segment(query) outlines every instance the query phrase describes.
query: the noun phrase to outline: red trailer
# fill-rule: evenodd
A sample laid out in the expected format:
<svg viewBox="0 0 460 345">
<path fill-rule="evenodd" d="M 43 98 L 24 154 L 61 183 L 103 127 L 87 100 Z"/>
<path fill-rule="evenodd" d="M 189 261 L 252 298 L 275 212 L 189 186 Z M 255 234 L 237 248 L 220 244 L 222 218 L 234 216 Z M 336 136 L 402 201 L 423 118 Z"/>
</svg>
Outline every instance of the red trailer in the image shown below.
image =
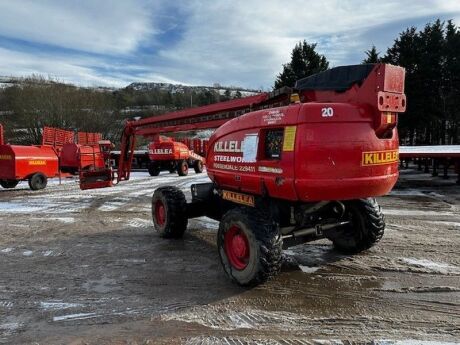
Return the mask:
<svg viewBox="0 0 460 345">
<path fill-rule="evenodd" d="M 32 190 L 38 190 L 46 187 L 48 178 L 57 176 L 59 171 L 58 161 L 58 157 L 54 148 L 50 146 L 30 146 L 8 145 L 0 145 L 0 185 L 4 188 L 14 188 L 22 180 L 28 180 L 29 186 Z"/>
</svg>

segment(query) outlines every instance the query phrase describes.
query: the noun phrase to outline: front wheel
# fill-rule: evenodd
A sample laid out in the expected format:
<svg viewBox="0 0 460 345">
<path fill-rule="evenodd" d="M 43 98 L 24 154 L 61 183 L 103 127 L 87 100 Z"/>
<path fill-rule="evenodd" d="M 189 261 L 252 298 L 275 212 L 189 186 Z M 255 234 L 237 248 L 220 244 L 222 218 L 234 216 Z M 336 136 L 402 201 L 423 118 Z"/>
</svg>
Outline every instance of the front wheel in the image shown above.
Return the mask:
<svg viewBox="0 0 460 345">
<path fill-rule="evenodd" d="M 349 224 L 344 226 L 330 238 L 333 242 L 336 249 L 345 253 L 357 253 L 362 251 L 368 249 L 380 241 L 384 234 L 385 224 L 384 216 L 375 198 L 352 200 L 345 203 L 345 220 L 349 221 Z"/>
<path fill-rule="evenodd" d="M 148 167 L 148 171 L 151 177 L 152 176 L 158 176 L 160 173 L 160 168 L 157 163 L 151 162 Z"/>
<path fill-rule="evenodd" d="M 178 175 L 180 176 L 184 176 L 188 175 L 188 164 L 186 160 L 181 160 L 178 164 L 178 169 L 177 167 Z"/>
<path fill-rule="evenodd" d="M 242 286 L 253 286 L 265 282 L 277 274 L 280 270 L 282 262 L 282 238 L 278 228 L 269 218 L 266 214 L 254 209 L 244 208 L 236 208 L 227 212 L 223 217 L 220 223 L 218 232 L 217 245 L 221 262 L 225 272 L 231 280 Z"/>
<path fill-rule="evenodd" d="M 186 207 L 186 201 L 184 193 L 176 187 L 169 186 L 167 187 L 161 187 L 155 190 L 152 199 L 152 216 L 155 228 L 159 233 L 161 237 L 168 238 L 181 238 L 186 230 L 188 220 L 185 213 Z"/>
<path fill-rule="evenodd" d="M 18 185 L 19 181 L 17 180 L 0 180 L 0 184 L 3 188 L 8 189 L 10 189 L 14 188 Z"/>
<path fill-rule="evenodd" d="M 47 185 L 47 178 L 44 174 L 40 173 L 35 173 L 29 178 L 28 183 L 31 190 L 39 190 L 44 189 Z"/>
</svg>

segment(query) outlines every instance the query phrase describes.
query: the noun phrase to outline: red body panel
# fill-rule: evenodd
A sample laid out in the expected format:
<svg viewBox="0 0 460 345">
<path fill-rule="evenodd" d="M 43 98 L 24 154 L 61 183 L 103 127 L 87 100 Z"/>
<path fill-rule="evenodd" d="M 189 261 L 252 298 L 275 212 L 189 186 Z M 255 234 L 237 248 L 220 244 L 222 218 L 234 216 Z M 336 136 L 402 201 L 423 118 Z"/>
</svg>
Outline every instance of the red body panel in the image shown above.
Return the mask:
<svg viewBox="0 0 460 345">
<path fill-rule="evenodd" d="M 163 140 L 161 141 L 154 141 L 149 144 L 149 156 L 150 160 L 157 161 L 167 161 L 187 159 L 189 158 L 189 151 L 188 147 L 184 144 L 179 142 L 175 142 L 171 140 Z"/>
<path fill-rule="evenodd" d="M 70 143 L 64 145 L 60 154 L 60 163 L 63 170 L 71 170 L 78 171 L 81 167 L 82 169 L 95 168 L 105 168 L 105 160 L 103 155 L 101 152 L 99 145 L 83 145 Z"/>
<path fill-rule="evenodd" d="M 31 175 L 39 172 L 48 177 L 55 177 L 58 173 L 58 158 L 53 148 L 48 146 L 30 146 L 8 145 L 0 145 L 0 179 L 21 180 L 28 178 Z"/>
<path fill-rule="evenodd" d="M 398 138 L 396 127 L 398 113 L 405 110 L 404 81 L 404 70 L 398 67 L 385 65 L 376 65 L 361 86 L 354 85 L 344 92 L 314 90 L 303 92 L 304 103 L 249 113 L 228 122 L 216 130 L 211 138 L 207 159 L 209 177 L 221 188 L 294 201 L 344 200 L 380 196 L 390 192 L 398 177 Z"/>
</svg>

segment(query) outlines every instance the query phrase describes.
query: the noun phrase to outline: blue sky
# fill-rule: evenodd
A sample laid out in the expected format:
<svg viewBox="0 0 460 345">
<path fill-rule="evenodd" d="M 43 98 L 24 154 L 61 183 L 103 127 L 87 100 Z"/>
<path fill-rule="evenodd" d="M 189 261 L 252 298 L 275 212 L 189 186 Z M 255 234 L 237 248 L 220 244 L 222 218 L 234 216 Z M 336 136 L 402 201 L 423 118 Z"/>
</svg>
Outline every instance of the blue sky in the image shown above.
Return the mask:
<svg viewBox="0 0 460 345">
<path fill-rule="evenodd" d="M 358 63 L 364 58 L 364 53 L 373 43 L 382 54 L 402 30 L 410 26 L 422 29 L 425 24 L 439 18 L 443 20 L 453 19 L 460 26 L 460 0 L 383 1 L 339 0 L 312 1 L 308 0 L 270 1 L 255 0 L 239 1 L 197 1 L 130 0 L 34 1 L 24 0 L 18 1 L 0 0 L 0 76 L 23 76 L 38 74 L 87 86 L 123 86 L 136 81 L 169 82 L 193 85 L 211 85 L 215 83 L 267 90 L 272 87 L 275 77 L 290 58 L 290 53 L 296 42 L 305 39 L 311 43 L 317 42 L 317 51 L 325 55 L 333 66 Z"/>
</svg>

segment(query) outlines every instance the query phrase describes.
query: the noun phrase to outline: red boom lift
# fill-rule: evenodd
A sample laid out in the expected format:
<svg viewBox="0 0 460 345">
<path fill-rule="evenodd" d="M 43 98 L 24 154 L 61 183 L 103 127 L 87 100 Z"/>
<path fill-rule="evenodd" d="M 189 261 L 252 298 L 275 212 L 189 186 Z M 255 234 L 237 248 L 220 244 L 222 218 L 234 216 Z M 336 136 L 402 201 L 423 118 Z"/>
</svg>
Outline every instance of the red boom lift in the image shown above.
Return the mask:
<svg viewBox="0 0 460 345">
<path fill-rule="evenodd" d="M 180 238 L 186 229 L 189 218 L 204 216 L 220 221 L 217 243 L 219 255 L 225 272 L 232 280 L 241 285 L 253 285 L 266 281 L 280 270 L 282 247 L 322 238 L 329 238 L 338 250 L 355 253 L 369 248 L 382 238 L 385 226 L 384 217 L 375 197 L 389 193 L 398 178 L 398 136 L 396 127 L 398 114 L 405 111 L 406 103 L 404 92 L 404 68 L 380 63 L 338 67 L 298 81 L 296 87 L 299 97 L 288 105 L 280 106 L 288 100 L 286 91 L 264 94 L 127 123 L 123 135 L 118 180 L 129 179 L 130 165 L 133 153 L 135 135 L 149 135 L 166 132 L 219 127 L 211 137 L 206 158 L 208 175 L 213 182 L 192 185 L 192 202 L 187 202 L 182 191 L 172 186 L 157 188 L 152 199 L 152 215 L 155 228 L 165 238 Z"/>
<path fill-rule="evenodd" d="M 149 157 L 150 161 L 148 169 L 150 176 L 158 176 L 161 170 L 169 170 L 171 173 L 177 171 L 179 176 L 187 176 L 189 167 L 192 165 L 196 173 L 200 173 L 203 171 L 203 167 L 205 163 L 205 159 L 191 150 L 189 148 L 186 144 L 175 141 L 171 138 L 157 135 L 149 145 Z"/>
</svg>

